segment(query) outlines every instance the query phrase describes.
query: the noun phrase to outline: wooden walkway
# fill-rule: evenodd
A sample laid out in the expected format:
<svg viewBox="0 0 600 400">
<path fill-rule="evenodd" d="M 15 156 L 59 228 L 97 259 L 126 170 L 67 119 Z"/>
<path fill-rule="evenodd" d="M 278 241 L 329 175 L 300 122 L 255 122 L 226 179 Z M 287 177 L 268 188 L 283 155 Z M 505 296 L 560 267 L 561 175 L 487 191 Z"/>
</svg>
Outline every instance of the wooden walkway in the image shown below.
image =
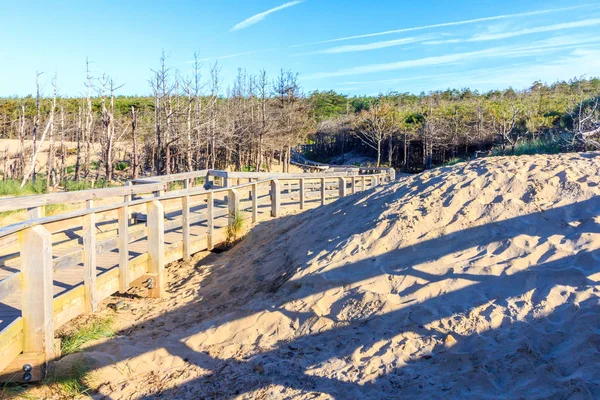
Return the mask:
<svg viewBox="0 0 600 400">
<path fill-rule="evenodd" d="M 190 208 L 190 234 L 193 245 L 193 253 L 207 249 L 206 241 L 207 231 L 207 208 L 205 196 L 197 196 L 196 202 L 192 201 Z M 55 264 L 53 279 L 54 298 L 84 284 L 84 265 L 82 261 L 77 264 L 65 267 Z M 82 227 L 77 227 L 53 235 L 53 257 L 55 261 L 80 254 L 83 248 Z M 181 226 L 182 212 L 175 207 L 172 211 L 165 205 L 165 247 L 183 242 L 183 231 Z M 0 302 L 0 331 L 4 329 L 21 315 L 21 291 L 17 289 Z M 228 212 L 226 196 L 223 192 L 215 196 L 214 227 L 217 237 L 224 238 L 228 220 Z M 281 201 L 281 209 L 285 214 L 299 209 L 299 183 L 282 186 Z M 99 251 L 97 255 L 97 266 L 98 276 L 105 274 L 119 267 L 119 252 L 117 247 L 105 252 Z M 259 185 L 258 199 L 258 220 L 271 219 L 271 203 L 268 186 Z M 106 242 L 117 237 L 118 225 L 115 218 L 97 224 L 97 238 Z M 18 247 L 14 246 L 14 256 L 0 265 L 0 282 L 20 270 L 20 260 L 18 254 Z M 129 260 L 148 252 L 148 239 L 144 232 L 142 237 L 129 243 Z M 305 210 L 321 205 L 321 188 L 308 186 L 305 195 Z M 249 191 L 241 191 L 240 208 L 248 225 L 252 223 L 252 203 Z M 132 218 L 129 228 L 130 236 L 146 230 L 146 223 L 142 221 L 134 223 Z M 338 198 L 338 189 L 327 188 L 326 193 L 326 204 Z M 168 229 L 170 223 L 177 226 Z M 370 189 L 369 185 L 364 189 Z"/>
</svg>

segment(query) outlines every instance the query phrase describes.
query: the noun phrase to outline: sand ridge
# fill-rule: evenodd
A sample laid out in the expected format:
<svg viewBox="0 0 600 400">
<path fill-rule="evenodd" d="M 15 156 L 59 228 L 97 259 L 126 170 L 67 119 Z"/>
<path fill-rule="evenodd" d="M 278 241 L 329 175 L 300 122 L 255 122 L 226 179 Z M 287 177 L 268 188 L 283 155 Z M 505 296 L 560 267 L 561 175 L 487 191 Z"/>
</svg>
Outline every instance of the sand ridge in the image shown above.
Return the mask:
<svg viewBox="0 0 600 400">
<path fill-rule="evenodd" d="M 398 182 L 344 198 L 326 206 L 260 224 L 232 251 L 197 262 L 169 267 L 169 295 L 164 300 L 127 300 L 132 309 L 118 315 L 122 335 L 90 345 L 86 353 L 96 364 L 93 385 L 110 398 L 150 398 L 161 393 L 166 398 L 398 398 L 421 396 L 436 398 L 599 398 L 600 390 L 600 153 L 487 158 L 401 178 Z"/>
</svg>

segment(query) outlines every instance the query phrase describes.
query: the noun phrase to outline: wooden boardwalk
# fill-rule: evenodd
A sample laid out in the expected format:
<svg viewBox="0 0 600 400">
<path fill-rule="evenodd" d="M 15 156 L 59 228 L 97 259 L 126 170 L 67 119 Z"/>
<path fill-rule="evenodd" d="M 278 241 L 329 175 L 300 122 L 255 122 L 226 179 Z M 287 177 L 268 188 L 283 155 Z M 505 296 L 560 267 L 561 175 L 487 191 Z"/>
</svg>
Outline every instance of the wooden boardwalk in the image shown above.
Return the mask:
<svg viewBox="0 0 600 400">
<path fill-rule="evenodd" d="M 206 241 L 207 233 L 207 208 L 205 196 L 197 196 L 197 201 L 190 204 L 190 235 L 193 246 L 193 253 L 207 249 Z M 84 284 L 84 265 L 82 261 L 74 265 L 63 267 L 55 264 L 53 279 L 54 298 Z M 82 228 L 78 227 L 53 234 L 53 257 L 55 261 L 79 254 L 83 248 Z M 18 288 L 0 302 L 0 332 L 21 316 L 21 293 Z M 165 247 L 183 242 L 183 231 L 181 225 L 182 213 L 176 206 L 171 210 L 165 205 Z M 215 196 L 214 227 L 217 237 L 224 238 L 228 220 L 227 196 L 221 192 L 220 196 Z M 283 185 L 281 197 L 281 208 L 284 213 L 299 211 L 299 184 Z M 116 248 L 97 254 L 97 272 L 99 276 L 117 268 L 119 264 L 119 251 Z M 259 186 L 258 199 L 258 220 L 265 220 L 271 218 L 271 204 L 268 186 Z M 117 237 L 118 229 L 117 220 L 113 218 L 97 224 L 96 234 L 106 242 Z M 0 281 L 9 277 L 20 270 L 20 260 L 18 254 L 18 247 L 14 246 L 14 257 L 7 260 L 0 267 Z M 129 260 L 148 252 L 148 239 L 145 235 L 129 243 Z M 315 208 L 321 205 L 321 197 L 320 188 L 308 186 L 305 195 L 305 209 Z M 252 202 L 248 190 L 241 191 L 240 208 L 248 225 L 252 223 Z M 134 223 L 132 218 L 129 228 L 130 235 L 146 229 L 146 223 L 142 221 Z M 326 189 L 326 204 L 338 198 L 338 189 Z M 169 223 L 176 226 L 168 229 Z M 365 189 L 371 188 L 368 184 Z"/>
</svg>

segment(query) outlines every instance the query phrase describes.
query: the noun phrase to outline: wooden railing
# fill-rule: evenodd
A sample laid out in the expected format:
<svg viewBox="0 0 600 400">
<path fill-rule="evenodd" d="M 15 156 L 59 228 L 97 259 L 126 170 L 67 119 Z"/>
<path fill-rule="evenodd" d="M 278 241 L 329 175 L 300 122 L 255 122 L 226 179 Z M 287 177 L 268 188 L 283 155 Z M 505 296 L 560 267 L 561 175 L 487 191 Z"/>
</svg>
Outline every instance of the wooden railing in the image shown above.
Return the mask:
<svg viewBox="0 0 600 400">
<path fill-rule="evenodd" d="M 88 208 L 53 216 L 33 215 L 32 219 L 0 229 L 0 257 L 4 261 L 3 268 L 14 272 L 0 281 L 0 370 L 3 380 L 28 381 L 42 379 L 45 364 L 59 355 L 61 346 L 55 342 L 54 331 L 78 315 L 96 311 L 100 302 L 116 292 L 124 293 L 132 286 L 145 288 L 149 297 L 160 297 L 164 294 L 165 281 L 164 266 L 169 263 L 190 258 L 193 254 L 203 250 L 211 250 L 225 239 L 225 229 L 234 217 L 241 214 L 253 223 L 259 222 L 261 216 L 280 217 L 284 208 L 305 209 L 308 205 L 319 206 L 330 200 L 374 187 L 393 178 L 393 170 L 383 169 L 369 175 L 333 174 L 277 174 L 206 171 L 155 178 L 150 182 L 139 181 L 128 187 L 20 198 L 10 207 L 0 199 L 0 210 L 23 208 L 40 208 L 66 199 L 88 201 Z M 204 186 L 190 187 L 190 180 L 205 175 L 207 183 L 219 178 L 223 187 L 207 190 Z M 121 202 L 94 207 L 93 200 L 123 195 Z M 164 193 L 164 183 L 183 180 L 185 189 Z M 132 199 L 132 196 L 151 192 L 150 197 Z M 137 221 L 130 217 L 136 212 L 146 217 Z M 235 187 L 228 185 L 237 179 Z"/>
</svg>

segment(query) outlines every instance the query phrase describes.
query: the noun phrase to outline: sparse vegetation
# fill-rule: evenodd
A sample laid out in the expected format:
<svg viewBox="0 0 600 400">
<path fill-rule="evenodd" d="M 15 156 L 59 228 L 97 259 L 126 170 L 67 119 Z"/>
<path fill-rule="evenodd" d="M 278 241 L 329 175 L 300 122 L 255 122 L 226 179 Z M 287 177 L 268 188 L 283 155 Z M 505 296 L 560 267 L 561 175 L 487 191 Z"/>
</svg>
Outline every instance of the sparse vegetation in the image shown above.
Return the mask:
<svg viewBox="0 0 600 400">
<path fill-rule="evenodd" d="M 102 178 L 96 181 L 80 181 L 66 180 L 62 182 L 65 191 L 74 191 L 94 189 L 112 187 L 116 185 L 112 182 L 108 182 Z"/>
<path fill-rule="evenodd" d="M 466 161 L 465 159 L 461 158 L 452 158 L 448 160 L 442 165 L 445 166 L 452 166 L 462 162 Z"/>
<path fill-rule="evenodd" d="M 13 179 L 9 179 L 5 181 L 0 181 L 0 196 L 24 196 L 29 195 L 42 194 L 46 192 L 46 187 L 44 181 L 40 179 L 35 182 L 29 182 L 24 187 L 20 187 L 21 182 Z"/>
<path fill-rule="evenodd" d="M 43 381 L 43 384 L 48 386 L 48 390 L 52 393 L 56 393 L 61 398 L 75 399 L 79 397 L 88 395 L 90 389 L 86 382 L 88 373 L 93 369 L 93 365 L 83 359 L 75 363 L 65 370 L 63 370 L 50 376 Z"/>
<path fill-rule="evenodd" d="M 568 146 L 562 146 L 556 141 L 538 138 L 539 139 L 521 141 L 515 145 L 513 150 L 504 154 L 519 155 L 550 154 L 557 154 L 561 152 L 561 149 Z M 503 154 L 501 148 L 494 148 L 492 151 L 492 155 L 497 156 Z"/>
<path fill-rule="evenodd" d="M 240 211 L 230 215 L 229 222 L 227 228 L 227 237 L 226 241 L 228 246 L 231 246 L 236 243 L 238 239 L 240 239 L 243 233 L 245 222 L 243 215 Z"/>
<path fill-rule="evenodd" d="M 65 334 L 62 338 L 61 347 L 63 355 L 71 354 L 79 351 L 84 344 L 90 341 L 99 339 L 112 337 L 114 333 L 112 326 L 113 319 L 109 316 L 102 316 L 94 315 L 90 320 L 74 329 L 74 330 Z"/>
<path fill-rule="evenodd" d="M 30 388 L 38 389 L 43 393 L 62 399 L 74 399 L 82 397 L 89 397 L 90 388 L 88 384 L 90 373 L 95 367 L 93 360 L 81 353 L 72 357 L 66 365 L 56 366 L 52 369 L 48 377 L 42 381 L 42 385 L 33 386 L 25 384 L 4 384 L 0 389 L 0 398 L 31 399 L 39 399 L 40 397 L 31 393 Z M 85 343 L 102 338 L 110 338 L 115 334 L 112 327 L 113 319 L 110 315 L 101 316 L 92 315 L 87 317 L 82 323 L 76 325 L 62 336 L 61 348 L 63 357 L 79 352 Z"/>
</svg>

